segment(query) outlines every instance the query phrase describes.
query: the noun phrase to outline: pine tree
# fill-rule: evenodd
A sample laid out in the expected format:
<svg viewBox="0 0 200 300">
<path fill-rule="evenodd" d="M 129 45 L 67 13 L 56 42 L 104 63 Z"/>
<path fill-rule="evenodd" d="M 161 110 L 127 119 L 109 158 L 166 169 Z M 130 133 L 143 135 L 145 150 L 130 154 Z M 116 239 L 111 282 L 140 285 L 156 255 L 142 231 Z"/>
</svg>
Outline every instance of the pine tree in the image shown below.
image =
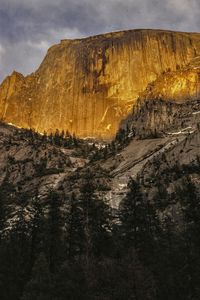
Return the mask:
<svg viewBox="0 0 200 300">
<path fill-rule="evenodd" d="M 49 194 L 48 197 L 49 202 L 50 206 L 50 210 L 48 220 L 48 242 L 47 240 L 48 248 L 48 256 L 50 267 L 51 272 L 55 272 L 56 268 L 58 268 L 60 263 L 61 263 L 63 254 L 63 248 L 62 231 L 63 219 L 61 213 L 61 205 L 62 201 L 60 196 L 57 192 L 52 190 Z"/>
<path fill-rule="evenodd" d="M 53 300 L 88 300 L 85 281 L 85 275 L 83 265 L 85 264 L 81 261 L 68 261 L 68 260 L 64 262 L 60 268 L 58 273 L 56 274 L 55 281 L 53 297 Z"/>
<path fill-rule="evenodd" d="M 68 213 L 67 213 L 65 225 L 67 233 L 65 244 L 66 242 L 67 256 L 70 259 L 77 257 L 79 257 L 82 253 L 82 242 L 84 238 L 84 230 L 82 225 L 83 213 L 83 212 L 78 199 L 73 192 L 72 194 L 69 198 L 69 202 L 70 202 Z"/>
<path fill-rule="evenodd" d="M 80 257 L 84 255 L 88 262 L 92 255 L 99 255 L 107 249 L 110 238 L 111 233 L 110 229 L 110 225 L 111 215 L 109 206 L 101 199 L 99 199 L 95 193 L 94 175 L 90 169 L 87 169 L 83 175 L 82 180 L 83 180 L 80 185 L 80 193 L 77 197 L 73 193 L 70 199 L 70 209 L 67 216 L 66 221 L 66 228 L 68 228 L 67 243 L 69 257 L 76 256 Z"/>
<path fill-rule="evenodd" d="M 0 243 L 1 245 L 1 240 L 4 227 L 4 224 L 6 212 L 5 204 L 6 200 L 6 196 L 1 188 L 0 189 Z"/>
<path fill-rule="evenodd" d="M 158 182 L 157 185 L 158 190 L 157 193 L 154 198 L 154 201 L 157 209 L 161 210 L 165 209 L 165 208 L 169 203 L 170 200 L 167 190 L 163 184 L 160 184 L 160 182 Z"/>
<path fill-rule="evenodd" d="M 197 189 L 196 189 L 195 185 L 192 181 L 189 176 L 184 179 L 181 186 L 183 188 L 179 191 L 179 195 L 181 199 L 185 225 L 183 235 L 185 242 L 185 259 L 183 263 L 184 264 L 184 268 L 186 275 L 186 281 L 187 291 L 189 299 L 196 299 L 200 298 L 200 289 L 199 285 L 200 275 L 200 238 L 199 234 L 200 230 L 200 200 Z"/>
<path fill-rule="evenodd" d="M 54 135 L 54 144 L 58 146 L 62 145 L 61 144 L 61 140 L 60 133 L 58 129 L 56 129 L 56 131 Z"/>
<path fill-rule="evenodd" d="M 33 215 L 30 221 L 31 235 L 31 262 L 34 262 L 39 252 L 45 251 L 47 244 L 47 224 L 46 219 L 44 213 L 44 209 L 41 203 L 41 201 L 37 196 L 33 199 L 32 206 L 32 213 Z"/>
<path fill-rule="evenodd" d="M 183 250 L 184 244 L 179 232 L 177 231 L 175 223 L 173 217 L 168 214 L 162 219 L 162 231 L 159 237 L 159 246 L 155 254 L 154 273 L 157 281 L 158 289 L 158 300 L 166 300 L 175 299 L 179 300 L 184 299 L 185 293 L 184 289 L 185 281 L 183 272 L 181 271 L 183 267 L 184 255 Z"/>
<path fill-rule="evenodd" d="M 145 300 L 156 300 L 156 291 L 155 282 L 151 273 L 143 266 L 139 260 L 137 255 L 133 249 L 128 249 L 124 257 L 120 258 L 102 257 L 101 260 L 97 259 L 90 261 L 89 269 L 87 273 L 86 281 L 87 293 L 88 295 L 86 299 L 92 300 L 96 299 L 101 299 L 124 300 L 128 299 Z"/>
<path fill-rule="evenodd" d="M 36 260 L 33 268 L 31 278 L 29 282 L 27 284 L 24 290 L 23 296 L 22 296 L 21 300 L 53 300 L 52 293 L 53 295 L 52 286 L 52 277 L 49 270 L 47 261 L 45 256 L 42 252 Z"/>
<path fill-rule="evenodd" d="M 31 254 L 30 231 L 29 224 L 26 218 L 27 214 L 25 207 L 20 207 L 16 216 L 15 217 L 15 224 L 13 224 L 12 228 L 8 235 L 4 239 L 1 245 L 0 252 L 0 276 L 2 279 L 2 288 L 1 295 L 2 299 L 19 299 L 23 289 L 24 283 L 26 281 L 30 271 L 31 265 Z"/>
<path fill-rule="evenodd" d="M 95 188 L 94 175 L 92 171 L 88 168 L 85 173 L 83 179 L 83 183 L 80 189 L 81 194 L 80 197 L 80 203 L 83 210 L 83 216 L 82 223 L 84 230 L 84 244 L 86 260 L 89 261 L 89 257 L 93 254 L 99 254 L 105 247 L 105 245 L 109 240 L 110 221 L 111 217 L 109 206 L 101 199 L 99 199 L 95 193 Z"/>
<path fill-rule="evenodd" d="M 134 247 L 139 254 L 148 258 L 154 249 L 159 232 L 160 228 L 159 221 L 156 212 L 154 208 L 148 201 L 141 192 L 139 184 L 135 180 L 131 179 L 129 183 L 129 190 L 126 197 L 122 201 L 120 205 L 119 211 L 120 229 L 122 241 L 125 248 Z"/>
</svg>

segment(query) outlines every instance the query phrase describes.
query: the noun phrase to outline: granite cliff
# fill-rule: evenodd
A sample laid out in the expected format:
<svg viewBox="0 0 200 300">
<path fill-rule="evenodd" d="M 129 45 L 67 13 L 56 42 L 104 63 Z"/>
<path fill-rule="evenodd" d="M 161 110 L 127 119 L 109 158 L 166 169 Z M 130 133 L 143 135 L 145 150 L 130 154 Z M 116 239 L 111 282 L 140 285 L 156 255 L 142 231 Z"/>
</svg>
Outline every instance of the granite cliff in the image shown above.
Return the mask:
<svg viewBox="0 0 200 300">
<path fill-rule="evenodd" d="M 121 120 L 129 113 L 139 94 L 145 90 L 148 84 L 155 81 L 161 74 L 182 69 L 192 61 L 193 65 L 192 69 L 195 70 L 195 60 L 200 54 L 200 33 L 186 33 L 157 30 L 133 30 L 113 33 L 75 40 L 64 40 L 50 48 L 44 60 L 37 71 L 26 77 L 16 72 L 6 78 L 0 86 L 0 119 L 8 123 L 12 123 L 20 127 L 32 128 L 40 132 L 46 131 L 50 133 L 56 129 L 73 131 L 80 136 L 111 137 L 115 134 Z M 198 94 L 197 73 L 192 74 L 193 85 L 188 86 L 185 81 L 185 90 L 191 95 Z M 185 70 L 183 76 L 188 76 L 189 70 Z M 177 94 L 181 97 L 180 87 Z"/>
<path fill-rule="evenodd" d="M 147 89 L 140 94 L 140 100 L 161 99 L 167 101 L 173 101 L 178 103 L 182 103 L 191 100 L 196 100 L 200 98 L 200 57 L 198 56 L 189 62 L 189 64 L 181 68 L 179 66 L 176 71 L 172 71 L 168 70 L 167 72 L 163 72 L 156 80 L 148 84 Z"/>
<path fill-rule="evenodd" d="M 149 83 L 144 91 L 142 92 L 134 103 L 132 112 L 130 112 L 126 118 L 122 120 L 120 127 L 126 129 L 128 127 L 133 129 L 135 133 L 139 138 L 156 137 L 164 135 L 172 130 L 184 130 L 187 128 L 195 127 L 199 124 L 200 98 L 200 58 L 198 55 L 188 64 L 182 68 L 178 67 L 176 71 L 167 70 L 157 77 L 155 81 Z"/>
</svg>

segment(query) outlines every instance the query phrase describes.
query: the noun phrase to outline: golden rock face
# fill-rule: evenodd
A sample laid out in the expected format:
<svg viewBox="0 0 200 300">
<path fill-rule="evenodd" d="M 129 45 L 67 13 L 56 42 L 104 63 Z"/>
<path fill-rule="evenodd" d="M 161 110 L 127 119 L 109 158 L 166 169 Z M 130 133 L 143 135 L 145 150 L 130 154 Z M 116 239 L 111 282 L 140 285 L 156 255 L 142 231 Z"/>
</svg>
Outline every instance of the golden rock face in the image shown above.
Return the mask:
<svg viewBox="0 0 200 300">
<path fill-rule="evenodd" d="M 184 102 L 192 100 L 200 100 L 200 59 L 197 66 L 197 62 L 193 67 L 192 63 L 185 67 L 180 70 L 175 71 L 167 72 L 161 75 L 153 82 L 149 84 L 144 92 L 140 94 L 140 100 L 150 100 L 161 99 L 167 101 Z"/>
<path fill-rule="evenodd" d="M 182 33 L 158 30 L 134 30 L 114 33 L 76 40 L 64 40 L 59 44 L 50 48 L 43 62 L 36 72 L 26 77 L 15 72 L 4 80 L 0 87 L 0 118 L 5 121 L 21 127 L 32 128 L 40 132 L 46 131 L 49 133 L 56 130 L 68 130 L 75 133 L 79 136 L 112 137 L 115 133 L 121 120 L 126 116 L 140 93 L 145 90 L 148 84 L 157 79 L 159 75 L 168 70 L 174 71 L 185 66 L 194 58 L 200 56 L 200 34 L 190 33 Z"/>
</svg>

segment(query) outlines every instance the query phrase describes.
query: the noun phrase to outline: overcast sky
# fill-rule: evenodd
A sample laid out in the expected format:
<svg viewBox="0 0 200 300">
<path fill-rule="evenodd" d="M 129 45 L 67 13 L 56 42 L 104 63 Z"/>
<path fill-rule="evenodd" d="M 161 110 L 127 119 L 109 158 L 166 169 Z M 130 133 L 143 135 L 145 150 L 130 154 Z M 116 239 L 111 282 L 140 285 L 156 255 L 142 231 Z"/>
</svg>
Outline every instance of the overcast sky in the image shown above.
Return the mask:
<svg viewBox="0 0 200 300">
<path fill-rule="evenodd" d="M 82 37 L 90 35 L 124 29 L 145 28 L 154 28 L 169 29 L 181 31 L 200 31 L 200 0 L 0 0 L 0 80 L 10 73 L 14 70 L 27 74 L 32 72 L 38 67 L 50 45 L 58 43 L 60 39 Z"/>
</svg>

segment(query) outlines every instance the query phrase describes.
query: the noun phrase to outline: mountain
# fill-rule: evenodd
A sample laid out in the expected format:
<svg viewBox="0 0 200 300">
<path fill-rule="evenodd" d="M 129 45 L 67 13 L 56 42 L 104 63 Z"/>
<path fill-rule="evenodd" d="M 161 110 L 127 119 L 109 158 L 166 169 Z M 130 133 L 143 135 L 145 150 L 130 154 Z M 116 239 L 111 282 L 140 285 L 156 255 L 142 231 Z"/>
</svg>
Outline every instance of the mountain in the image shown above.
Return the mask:
<svg viewBox="0 0 200 300">
<path fill-rule="evenodd" d="M 81 140 L 69 135 L 57 132 L 53 135 L 42 135 L 31 130 L 21 129 L 4 123 L 0 123 L 0 262 L 1 286 L 2 299 L 31 299 L 32 295 L 44 295 L 44 299 L 98 299 L 129 299 L 137 294 L 137 299 L 162 300 L 189 299 L 191 293 L 199 294 L 199 245 L 199 214 L 200 192 L 199 188 L 200 172 L 200 158 L 199 154 L 200 140 L 200 100 L 191 100 L 182 104 L 160 99 L 156 101 L 150 100 L 138 102 L 135 109 L 122 126 L 128 125 L 126 129 L 120 128 L 116 137 L 109 145 L 89 140 Z M 161 119 L 162 127 L 155 129 Z"/>
<path fill-rule="evenodd" d="M 159 30 L 135 30 L 102 35 L 75 41 L 65 40 L 50 49 L 44 61 L 36 72 L 26 77 L 16 72 L 4 80 L 0 87 L 0 111 L 1 115 L 0 130 L 0 293 L 3 300 L 53 299 L 58 300 L 72 299 L 113 300 L 126 299 L 149 300 L 179 300 L 200 299 L 199 279 L 200 275 L 200 217 L 200 53 L 200 34 L 171 32 Z"/>
<path fill-rule="evenodd" d="M 50 49 L 44 61 L 37 72 L 27 77 L 15 72 L 3 82 L 0 88 L 1 109 L 4 110 L 2 119 L 10 121 L 9 125 L 2 122 L 0 126 L 1 142 L 0 169 L 1 170 L 0 183 L 4 193 L 9 194 L 9 187 L 14 191 L 10 200 L 15 210 L 16 199 L 27 197 L 32 199 L 37 195 L 45 201 L 50 190 L 55 190 L 68 198 L 71 193 L 78 192 L 87 167 L 94 171 L 96 179 L 102 190 L 97 187 L 97 194 L 105 198 L 113 209 L 117 209 L 128 191 L 128 185 L 131 177 L 139 181 L 143 190 L 147 190 L 145 183 L 143 186 L 144 177 L 151 182 L 153 176 L 150 170 L 155 168 L 165 156 L 165 162 L 171 152 L 176 156 L 180 151 L 181 157 L 178 162 L 181 168 L 194 163 L 198 164 L 198 143 L 200 116 L 200 56 L 198 56 L 199 34 L 190 34 L 156 30 L 135 30 L 109 34 L 73 41 L 64 41 Z M 71 88 L 65 89 L 63 82 L 72 72 L 72 64 L 76 75 L 73 80 L 73 89 L 87 80 L 93 76 L 96 56 L 100 59 L 100 53 L 98 49 L 104 49 L 106 57 L 104 69 L 98 77 L 104 85 L 110 86 L 109 91 L 113 90 L 118 81 L 119 85 L 118 94 L 121 100 L 117 100 L 118 107 L 123 104 L 126 109 L 123 116 L 119 114 L 115 126 L 115 130 L 107 132 L 101 131 L 101 136 L 109 137 L 117 131 L 116 138 L 110 143 L 104 142 L 97 139 L 86 139 L 82 140 L 64 131 L 73 128 L 65 127 L 67 123 L 63 120 L 68 105 L 72 105 L 71 101 L 66 100 L 66 107 L 62 109 L 61 99 L 67 92 L 72 98 Z M 105 99 L 94 100 L 95 97 L 100 97 L 102 90 L 97 92 L 92 85 L 89 90 L 84 92 L 88 97 L 85 101 L 91 105 L 93 111 L 100 111 L 95 105 L 102 105 Z M 73 103 L 77 100 L 80 109 L 76 109 L 75 114 L 83 113 L 82 105 L 75 95 L 78 89 L 73 93 Z M 116 118 L 107 103 L 105 118 Z M 89 118 L 96 117 L 87 106 L 86 111 Z M 149 189 L 149 194 L 156 195 L 159 189 L 155 185 L 153 191 Z M 79 128 L 85 127 L 78 116 L 77 121 Z M 93 129 L 97 130 L 97 126 L 86 134 L 99 135 Z M 158 47 L 160 52 L 159 60 L 155 63 Z M 77 71 L 76 67 L 84 71 L 84 77 Z M 126 100 L 128 94 L 132 94 L 132 101 Z M 114 71 L 119 67 L 121 71 L 121 76 Z M 108 68 L 115 62 L 116 66 L 113 70 Z M 20 127 L 33 127 L 34 130 L 27 130 Z M 135 66 L 134 71 L 130 66 L 134 60 Z M 72 107 L 70 107 L 66 114 L 72 113 Z M 51 122 L 55 122 L 53 127 L 48 127 Z M 173 161 L 170 156 L 168 167 Z M 49 134 L 38 133 L 46 130 Z M 75 59 L 67 59 L 67 54 Z M 60 116 L 60 126 L 58 120 L 57 112 Z M 190 152 L 189 156 L 185 155 L 183 160 L 183 154 Z M 86 65 L 87 60 L 93 67 Z M 112 72 L 112 76 L 108 77 L 108 72 Z M 111 100 L 114 95 L 109 92 Z M 110 53 L 110 42 L 113 46 Z M 136 68 L 140 76 L 135 74 Z M 18 124 L 15 128 L 11 123 Z M 124 67 L 129 63 L 129 69 Z M 148 196 L 151 201 L 154 196 Z M 138 89 L 133 90 L 134 84 Z M 60 131 L 56 130 L 58 124 Z M 99 87 L 100 81 L 96 82 Z M 154 43 L 154 48 L 150 47 Z"/>
<path fill-rule="evenodd" d="M 0 86 L 0 117 L 2 121 L 9 122 L 21 127 L 34 129 L 39 132 L 55 132 L 55 129 L 67 130 L 81 137 L 103 137 L 110 138 L 114 136 L 121 120 L 125 118 L 132 108 L 139 94 L 145 90 L 148 84 L 155 81 L 163 73 L 179 70 L 186 66 L 200 56 L 200 33 L 187 33 L 157 30 L 146 30 L 142 29 L 110 33 L 82 39 L 70 40 L 64 40 L 50 48 L 44 60 L 37 71 L 26 77 L 16 72 L 7 77 Z M 192 84 L 189 91 L 190 96 L 198 93 L 197 75 L 194 71 L 191 76 L 189 70 L 179 74 L 181 78 L 187 76 Z M 187 85 L 187 79 L 183 79 L 184 82 L 173 88 L 174 92 L 170 96 L 180 94 L 181 84 Z M 156 93 L 161 94 L 160 88 Z"/>
</svg>

